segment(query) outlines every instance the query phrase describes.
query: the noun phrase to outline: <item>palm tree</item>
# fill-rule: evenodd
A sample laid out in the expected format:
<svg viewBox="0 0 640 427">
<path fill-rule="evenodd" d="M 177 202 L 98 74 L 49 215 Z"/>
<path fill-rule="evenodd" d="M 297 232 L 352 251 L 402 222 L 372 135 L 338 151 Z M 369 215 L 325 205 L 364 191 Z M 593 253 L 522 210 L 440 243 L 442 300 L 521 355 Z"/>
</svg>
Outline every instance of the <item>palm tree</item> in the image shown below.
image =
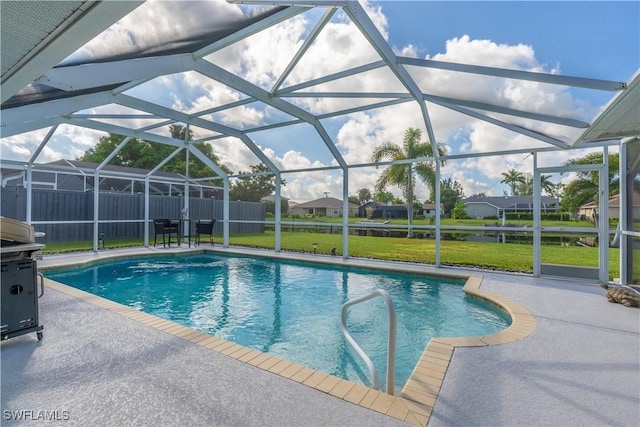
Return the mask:
<svg viewBox="0 0 640 427">
<path fill-rule="evenodd" d="M 379 193 L 384 191 L 388 185 L 394 185 L 402 190 L 407 202 L 409 231 L 408 229 L 408 237 L 414 237 L 412 228 L 413 218 L 414 189 L 416 184 L 416 174 L 425 182 L 431 194 L 435 194 L 436 176 L 433 161 L 420 161 L 415 163 L 391 164 L 382 172 L 375 185 L 375 191 Z M 372 155 L 372 161 L 378 162 L 384 159 L 389 159 L 395 161 L 416 159 L 426 157 L 434 157 L 432 145 L 426 142 L 421 142 L 421 130 L 409 127 L 405 132 L 402 145 L 386 142 L 376 148 Z M 446 154 L 446 148 L 444 144 L 438 142 L 437 146 L 438 154 L 442 156 Z M 440 161 L 440 165 L 444 165 L 445 161 Z"/>
<path fill-rule="evenodd" d="M 595 170 L 589 171 L 577 171 L 578 179 L 571 182 L 564 187 L 564 195 L 562 203 L 564 209 L 574 214 L 579 211 L 580 206 L 587 203 L 592 202 L 598 203 L 599 195 L 599 172 Z M 619 153 L 613 153 L 608 155 L 609 170 L 608 171 L 608 196 L 610 197 L 619 193 Z M 603 161 L 603 153 L 599 152 L 594 152 L 578 158 L 573 158 L 565 162 L 565 165 L 578 165 L 601 164 Z"/>
<path fill-rule="evenodd" d="M 515 194 L 512 194 L 518 196 L 533 195 L 534 181 L 532 173 L 527 173 L 523 175 L 523 182 L 519 183 L 517 186 Z"/>
<path fill-rule="evenodd" d="M 358 204 L 362 205 L 366 203 L 372 199 L 372 196 L 370 190 L 365 188 L 361 188 L 363 189 L 358 190 L 357 196 L 357 200 Z"/>
<path fill-rule="evenodd" d="M 509 171 L 502 173 L 503 179 L 500 183 L 506 184 L 510 187 L 512 195 L 516 195 L 518 186 L 520 184 L 526 183 L 524 174 L 514 169 L 510 169 Z"/>
<path fill-rule="evenodd" d="M 555 184 L 550 181 L 550 175 L 542 175 L 544 174 L 540 175 L 540 181 L 541 189 L 548 195 L 553 195 L 554 192 L 556 187 Z"/>
</svg>

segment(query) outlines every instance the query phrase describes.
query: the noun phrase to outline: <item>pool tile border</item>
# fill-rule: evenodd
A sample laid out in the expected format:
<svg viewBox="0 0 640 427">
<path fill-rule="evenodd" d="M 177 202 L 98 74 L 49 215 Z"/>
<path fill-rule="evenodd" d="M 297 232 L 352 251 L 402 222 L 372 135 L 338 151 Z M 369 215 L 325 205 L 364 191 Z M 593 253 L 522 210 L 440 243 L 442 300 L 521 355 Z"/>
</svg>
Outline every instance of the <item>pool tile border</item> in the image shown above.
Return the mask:
<svg viewBox="0 0 640 427">
<path fill-rule="evenodd" d="M 273 356 L 181 325 L 77 289 L 49 279 L 45 279 L 46 286 L 182 339 L 272 373 L 357 405 L 415 425 L 425 426 L 429 420 L 455 350 L 461 347 L 478 347 L 511 343 L 527 337 L 536 330 L 536 321 L 533 315 L 521 304 L 504 297 L 481 289 L 483 277 L 478 275 L 466 276 L 438 274 L 442 276 L 467 277 L 463 292 L 492 304 L 508 313 L 512 321 L 511 325 L 503 331 L 483 336 L 455 338 L 442 337 L 431 339 L 399 395 L 394 396 Z M 394 271 L 403 271 L 397 265 Z"/>
</svg>

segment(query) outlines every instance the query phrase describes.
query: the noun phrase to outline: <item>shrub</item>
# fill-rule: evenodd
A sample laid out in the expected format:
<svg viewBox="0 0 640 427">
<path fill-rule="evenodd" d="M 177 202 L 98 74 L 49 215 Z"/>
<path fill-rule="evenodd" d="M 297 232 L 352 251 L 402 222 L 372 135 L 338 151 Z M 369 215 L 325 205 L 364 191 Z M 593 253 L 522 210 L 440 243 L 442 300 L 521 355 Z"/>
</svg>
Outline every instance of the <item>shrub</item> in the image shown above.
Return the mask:
<svg viewBox="0 0 640 427">
<path fill-rule="evenodd" d="M 554 221 L 571 221 L 571 214 L 564 212 L 554 212 L 552 213 L 541 213 L 541 220 Z M 506 212 L 506 220 L 533 220 L 533 212 Z M 488 217 L 484 219 L 489 219 Z"/>
</svg>

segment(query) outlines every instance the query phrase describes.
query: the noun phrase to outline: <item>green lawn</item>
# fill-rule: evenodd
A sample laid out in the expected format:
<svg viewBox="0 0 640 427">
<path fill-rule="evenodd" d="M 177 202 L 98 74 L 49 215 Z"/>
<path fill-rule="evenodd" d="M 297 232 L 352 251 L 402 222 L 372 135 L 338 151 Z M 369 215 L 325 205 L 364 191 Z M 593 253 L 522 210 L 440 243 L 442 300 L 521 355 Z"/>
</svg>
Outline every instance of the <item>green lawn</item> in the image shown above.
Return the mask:
<svg viewBox="0 0 640 427">
<path fill-rule="evenodd" d="M 441 240 L 441 263 L 447 265 L 472 266 L 490 269 L 531 273 L 533 268 L 533 246 L 529 244 L 494 243 Z M 349 255 L 355 257 L 433 264 L 435 260 L 435 241 L 430 239 L 414 239 L 386 237 L 358 236 L 349 236 Z M 332 248 L 336 248 L 337 255 L 342 255 L 342 234 L 298 232 L 281 232 L 281 248 L 286 251 L 313 252 L 313 244 L 317 243 L 317 253 L 322 254 L 330 254 Z M 542 246 L 542 262 L 594 267 L 598 266 L 598 249 L 578 246 Z M 273 232 L 264 233 L 235 235 L 230 236 L 230 244 L 236 246 L 274 249 L 275 236 Z M 74 242 L 48 243 L 43 252 L 50 253 L 92 250 L 92 243 L 86 242 Z M 609 255 L 610 277 L 619 277 L 619 249 L 610 248 Z M 107 241 L 107 248 L 142 246 L 143 242 L 141 239 Z M 216 236 L 216 241 L 220 243 L 220 236 Z"/>
<path fill-rule="evenodd" d="M 506 244 L 460 241 L 441 241 L 441 263 L 456 265 L 474 266 L 512 271 L 533 272 L 533 246 L 525 244 Z M 435 241 L 427 239 L 414 239 L 385 237 L 349 236 L 349 256 L 388 260 L 427 263 L 435 263 Z M 342 236 L 338 234 L 312 233 L 298 233 L 282 232 L 281 237 L 282 250 L 313 252 L 313 243 L 317 243 L 318 253 L 329 254 L 334 246 L 338 255 L 342 254 Z M 542 262 L 559 263 L 580 266 L 598 267 L 598 249 L 578 246 L 542 246 Z M 258 234 L 230 236 L 230 244 L 235 245 L 262 248 L 274 248 L 274 233 L 267 232 Z M 618 277 L 618 249 L 611 248 L 609 257 L 612 277 Z"/>
</svg>

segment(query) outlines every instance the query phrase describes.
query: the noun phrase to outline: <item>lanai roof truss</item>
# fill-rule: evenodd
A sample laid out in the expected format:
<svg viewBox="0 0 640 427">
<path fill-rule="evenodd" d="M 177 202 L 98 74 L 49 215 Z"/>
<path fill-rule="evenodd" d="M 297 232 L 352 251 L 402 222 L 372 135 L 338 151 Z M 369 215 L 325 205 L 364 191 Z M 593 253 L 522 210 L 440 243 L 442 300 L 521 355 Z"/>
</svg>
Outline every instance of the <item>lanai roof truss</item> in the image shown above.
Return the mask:
<svg viewBox="0 0 640 427">
<path fill-rule="evenodd" d="M 202 161 L 205 157 L 192 143 L 197 142 L 217 143 L 221 139 L 231 137 L 239 140 L 276 175 L 281 172 L 249 135 L 255 132 L 303 124 L 311 125 L 341 170 L 359 166 L 348 164 L 322 123 L 324 119 L 410 102 L 417 104 L 436 158 L 437 136 L 432 125 L 428 104 L 434 104 L 529 137 L 544 143 L 540 150 L 572 148 L 580 143 L 580 139 L 565 141 L 520 124 L 509 123 L 504 117 L 541 122 L 584 130 L 582 137 L 589 134 L 590 124 L 583 120 L 528 111 L 484 101 L 430 93 L 420 88 L 411 70 L 444 70 L 455 73 L 468 73 L 506 79 L 518 79 L 594 90 L 624 92 L 627 84 L 620 82 L 445 62 L 397 56 L 358 1 L 308 1 L 254 0 L 229 2 L 275 6 L 237 26 L 234 31 L 205 45 L 200 44 L 192 51 L 157 52 L 149 56 L 140 55 L 93 60 L 57 66 L 36 80 L 33 85 L 2 104 L 2 137 L 52 127 L 30 162 L 35 162 L 37 156 L 59 125 L 66 124 L 143 139 L 187 149 Z M 270 87 L 264 88 L 212 62 L 211 55 L 249 37 L 314 8 L 326 8 L 301 44 Z M 353 23 L 378 55 L 380 59 L 319 77 L 287 85 L 287 80 L 322 32 L 340 10 Z M 185 112 L 131 95 L 133 90 L 159 77 L 188 72 L 194 72 L 228 88 L 238 99 L 207 107 L 197 111 Z M 348 78 L 361 77 L 374 70 L 387 70 L 405 90 L 390 92 L 356 92 L 322 91 L 321 86 Z M 281 114 L 278 121 L 242 127 L 214 119 L 215 114 L 253 105 L 272 108 Z M 176 123 L 206 130 L 209 134 L 190 141 L 184 141 L 152 132 Z M 351 107 L 313 113 L 300 101 L 328 97 L 353 99 L 355 104 Z M 136 127 L 122 125 L 125 120 L 145 120 L 145 125 Z M 121 112 L 110 112 L 99 107 L 112 105 L 122 108 Z M 504 152 L 517 152 L 521 147 L 507 147 Z M 216 173 L 225 176 L 220 168 L 211 166 Z"/>
</svg>

